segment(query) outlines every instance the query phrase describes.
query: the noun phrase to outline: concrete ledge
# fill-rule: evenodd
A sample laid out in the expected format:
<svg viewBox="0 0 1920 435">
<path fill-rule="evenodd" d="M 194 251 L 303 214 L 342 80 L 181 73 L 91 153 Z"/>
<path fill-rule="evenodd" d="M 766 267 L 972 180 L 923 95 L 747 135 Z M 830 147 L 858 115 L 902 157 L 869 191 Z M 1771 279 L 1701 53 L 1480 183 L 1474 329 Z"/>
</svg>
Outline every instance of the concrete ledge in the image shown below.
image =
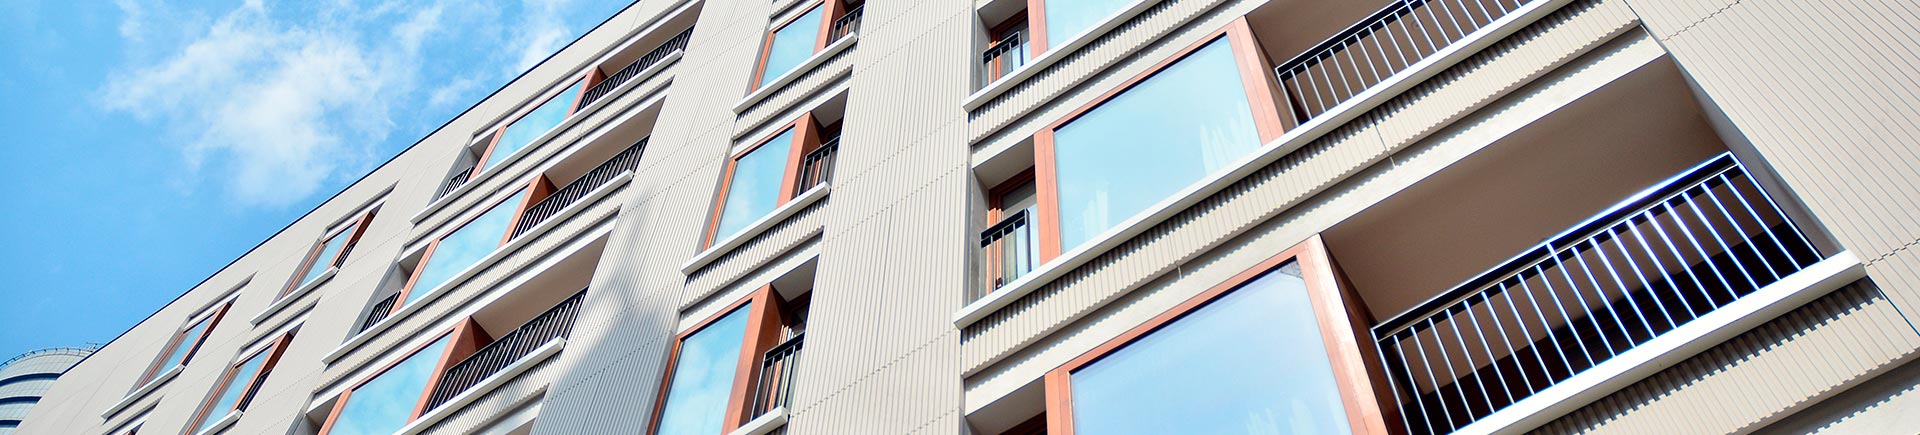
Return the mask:
<svg viewBox="0 0 1920 435">
<path fill-rule="evenodd" d="M 794 198 L 735 234 L 717 242 L 682 265 L 680 269 L 685 275 L 692 276 L 694 272 L 716 260 L 721 256 L 783 221 L 826 196 L 830 188 L 830 183 L 821 183 Z"/>
<path fill-rule="evenodd" d="M 196 435 L 207 435 L 219 433 L 231 426 L 241 417 L 244 412 L 243 410 L 231 410 L 230 412 L 204 429 L 193 433 Z"/>
<path fill-rule="evenodd" d="M 726 435 L 765 435 L 785 425 L 788 417 L 788 413 L 785 406 L 777 407 L 731 431 Z"/>
<path fill-rule="evenodd" d="M 141 399 L 179 375 L 184 369 L 184 365 L 176 365 L 163 372 L 122 399 L 101 414 L 101 418 L 109 418 Z"/>
<path fill-rule="evenodd" d="M 1549 422 L 1724 342 L 1848 284 L 1866 277 L 1864 263 L 1850 251 L 1843 251 L 1682 325 L 1499 411 L 1460 429 L 1456 434 L 1493 434 L 1522 433 Z"/>
<path fill-rule="evenodd" d="M 1011 88 L 1056 63 L 1066 56 L 1089 44 L 1098 38 L 1153 6 L 1159 3 L 1163 0 L 1139 0 L 1102 20 L 1099 24 L 1073 36 L 1060 46 L 1051 48 L 1034 59 L 970 95 L 963 101 L 963 110 L 972 111 Z M 969 62 L 969 68 L 977 67 L 978 63 Z M 977 56 L 982 51 L 974 51 Z"/>
<path fill-rule="evenodd" d="M 269 317 L 285 309 L 335 276 L 338 271 L 338 267 L 331 267 L 312 281 L 281 297 L 261 312 L 257 314 L 249 320 L 250 324 L 257 325 Z"/>
<path fill-rule="evenodd" d="M 566 339 L 561 336 L 550 340 L 523 357 L 484 379 L 477 384 L 456 395 L 441 405 L 427 412 L 400 430 L 396 435 L 412 435 L 417 434 L 434 425 L 483 396 L 522 374 L 561 351 L 565 347 Z"/>
<path fill-rule="evenodd" d="M 778 91 L 805 73 L 813 70 L 828 59 L 851 46 L 858 38 L 858 31 L 843 37 L 824 48 L 793 69 L 784 73 L 773 81 L 755 90 L 733 106 L 733 111 L 737 114 L 743 112 L 750 107 Z"/>
</svg>

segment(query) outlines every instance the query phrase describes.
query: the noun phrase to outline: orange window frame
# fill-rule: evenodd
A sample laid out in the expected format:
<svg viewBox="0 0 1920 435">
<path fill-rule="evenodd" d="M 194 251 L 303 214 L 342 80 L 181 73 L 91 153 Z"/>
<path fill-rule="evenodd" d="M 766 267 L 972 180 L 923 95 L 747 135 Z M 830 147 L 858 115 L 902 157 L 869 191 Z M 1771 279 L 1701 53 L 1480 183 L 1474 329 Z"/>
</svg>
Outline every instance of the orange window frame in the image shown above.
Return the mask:
<svg viewBox="0 0 1920 435">
<path fill-rule="evenodd" d="M 1023 63 L 1039 53 L 1033 51 L 1035 46 L 1032 40 L 1035 36 L 1032 23 L 1027 17 L 1028 11 L 1022 11 L 1015 16 L 988 30 L 988 40 L 983 50 L 990 48 L 1001 41 L 1013 29 L 1023 27 L 1027 29 L 1024 43 L 1028 48 L 1028 59 L 1022 59 Z M 1004 56 L 995 58 L 989 68 L 989 73 L 986 81 L 990 83 L 998 80 L 1003 77 L 1001 68 Z"/>
<path fill-rule="evenodd" d="M 477 176 L 485 170 L 484 166 L 495 151 L 506 129 L 552 99 L 562 97 L 564 93 L 556 93 L 551 97 L 538 103 L 525 106 L 526 111 L 515 116 L 509 121 L 498 124 L 487 136 L 485 149 L 481 152 L 470 171 L 469 177 Z M 578 79 L 567 81 L 567 86 L 560 86 L 562 90 L 575 83 L 582 83 L 580 90 L 572 95 L 568 110 L 562 120 L 574 116 L 582 108 L 581 104 L 587 92 L 600 81 L 604 81 L 606 76 L 596 67 L 592 67 Z"/>
<path fill-rule="evenodd" d="M 302 285 L 301 279 L 314 267 L 324 264 L 328 267 L 338 267 L 349 253 L 347 247 L 353 246 L 361 237 L 378 210 L 368 210 L 345 226 L 335 230 L 331 230 L 316 242 L 300 265 L 276 298 L 283 297 L 291 293 Z M 341 244 L 341 250 L 329 258 L 323 259 L 319 258 L 328 241 L 340 236 L 349 237 Z M 351 234 L 344 234 L 350 230 Z"/>
<path fill-rule="evenodd" d="M 1017 174 L 989 190 L 987 199 L 988 205 L 986 216 L 989 227 L 996 225 L 1006 218 L 1007 212 L 1005 208 L 1005 196 L 1011 192 L 1029 183 L 1035 183 L 1035 171 L 1031 168 Z M 1002 261 L 1002 251 L 997 249 L 987 250 L 988 279 L 999 279 L 1004 277 L 1005 271 L 1000 268 Z M 1036 183 L 1036 204 L 1038 187 Z M 1037 225 L 1030 221 L 1029 225 Z"/>
<path fill-rule="evenodd" d="M 790 130 L 794 132 L 792 140 L 787 146 L 791 147 L 785 167 L 779 194 L 775 203 L 776 208 L 789 202 L 796 195 L 794 191 L 800 167 L 806 155 L 822 145 L 822 130 L 811 113 L 806 113 L 793 123 L 773 133 L 751 146 L 730 155 L 721 183 L 717 190 L 712 210 L 702 243 L 702 248 L 711 247 L 718 237 L 718 225 L 723 215 L 739 160 L 752 152 L 770 144 L 784 133 Z"/>
<path fill-rule="evenodd" d="M 398 358 L 356 382 L 340 394 L 316 435 L 326 435 L 333 428 L 349 400 L 352 393 L 402 363 L 407 361 L 426 348 L 443 338 L 452 337 L 450 341 L 439 357 L 407 420 L 410 424 L 431 409 L 425 408 L 433 392 L 442 380 L 447 369 L 471 355 L 492 340 L 478 324 L 469 317 L 454 327 L 408 350 L 406 356 Z"/>
<path fill-rule="evenodd" d="M 521 189 L 519 195 L 511 195 L 489 204 L 478 213 L 462 221 L 451 230 L 430 242 L 423 248 L 420 261 L 416 264 L 399 292 L 400 301 L 405 301 L 414 290 L 421 275 L 440 243 L 449 235 L 482 216 L 489 210 L 516 198 L 521 200 L 496 247 L 505 246 L 514 238 L 513 229 L 517 226 L 528 210 L 553 193 L 557 189 L 549 179 L 544 176 L 537 176 Z M 397 302 L 388 310 L 389 315 L 402 309 L 406 304 Z"/>
<path fill-rule="evenodd" d="M 207 322 L 206 327 L 198 336 L 194 337 L 186 352 L 177 364 L 183 367 L 190 363 L 208 337 L 214 330 L 232 305 L 232 301 L 227 301 L 207 314 L 194 316 L 185 324 L 177 330 L 162 351 L 149 366 L 136 384 L 136 388 L 144 386 L 169 367 L 162 367 L 171 351 L 179 346 L 187 338 L 186 333 L 202 322 Z"/>
<path fill-rule="evenodd" d="M 1277 97 L 1277 81 L 1270 71 L 1271 63 L 1260 50 L 1245 17 L 1240 17 L 1210 35 L 1180 51 L 1038 131 L 1034 137 L 1036 188 L 1038 209 L 1039 261 L 1043 264 L 1061 255 L 1058 185 L 1054 136 L 1057 130 L 1172 65 L 1186 58 L 1197 50 L 1223 38 L 1228 40 L 1237 65 L 1259 136 L 1262 143 L 1270 142 L 1282 136 L 1287 130 L 1282 122 Z M 1255 90 L 1265 90 L 1264 95 Z"/>
<path fill-rule="evenodd" d="M 816 55 L 832 42 L 830 38 L 833 23 L 849 9 L 844 2 L 837 0 L 822 0 L 793 9 L 801 12 L 770 26 L 764 35 L 748 93 L 758 91 L 764 78 L 766 63 L 769 57 L 775 34 L 795 22 L 816 7 L 823 7 L 819 28 L 813 50 Z"/>
<path fill-rule="evenodd" d="M 693 327 L 676 335 L 660 384 L 646 434 L 656 434 L 664 417 L 664 413 L 682 345 L 687 338 L 703 330 L 712 323 L 751 303 L 746 326 L 747 336 L 742 340 L 741 351 L 722 426 L 722 433 L 730 433 L 755 416 L 747 415 L 750 399 L 759 378 L 758 365 L 766 352 L 783 341 L 784 328 L 787 323 L 785 302 L 772 286 L 768 284 L 700 321 Z"/>
<path fill-rule="evenodd" d="M 234 376 L 242 365 L 256 356 L 266 352 L 267 358 L 251 377 L 245 380 L 243 393 L 236 400 L 232 407 L 224 410 L 229 413 L 238 410 L 244 410 L 259 387 L 284 353 L 286 347 L 294 336 L 293 331 L 276 338 L 273 343 L 254 352 L 248 353 L 230 364 L 207 398 L 202 401 L 198 411 L 188 424 L 187 428 L 198 428 L 209 418 L 214 418 L 214 403 L 224 391 L 235 381 Z M 227 414 L 222 413 L 221 419 Z"/>
<path fill-rule="evenodd" d="M 1363 303 L 1342 280 L 1320 237 L 1315 236 L 1268 259 L 1187 300 L 1056 368 L 1044 375 L 1045 411 L 1049 435 L 1072 435 L 1074 431 L 1071 376 L 1073 372 L 1098 361 L 1103 357 L 1156 331 L 1202 306 L 1291 261 L 1298 262 L 1341 397 L 1350 428 L 1358 435 L 1387 435 L 1398 429 L 1396 412 L 1391 403 L 1391 391 L 1380 382 L 1386 378 L 1373 347 L 1361 345 L 1372 341 L 1361 335 L 1368 333 L 1369 317 Z"/>
</svg>

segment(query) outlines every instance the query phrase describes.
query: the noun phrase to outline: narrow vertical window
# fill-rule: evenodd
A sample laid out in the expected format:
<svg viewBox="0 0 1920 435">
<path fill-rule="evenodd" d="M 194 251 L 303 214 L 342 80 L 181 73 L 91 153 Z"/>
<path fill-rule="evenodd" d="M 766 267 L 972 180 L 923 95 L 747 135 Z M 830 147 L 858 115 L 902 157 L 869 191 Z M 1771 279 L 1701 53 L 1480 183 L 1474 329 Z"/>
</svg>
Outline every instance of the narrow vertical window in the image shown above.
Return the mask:
<svg viewBox="0 0 1920 435">
<path fill-rule="evenodd" d="M 277 362 L 294 334 L 289 332 L 231 366 L 216 386 L 214 393 L 196 414 L 193 433 L 203 433 L 230 414 L 244 411 Z"/>
<path fill-rule="evenodd" d="M 136 389 L 154 380 L 155 377 L 176 366 L 184 366 L 190 362 L 210 331 L 217 325 L 231 305 L 230 301 L 195 317 L 172 337 L 161 356 L 151 365 L 136 384 Z"/>
</svg>

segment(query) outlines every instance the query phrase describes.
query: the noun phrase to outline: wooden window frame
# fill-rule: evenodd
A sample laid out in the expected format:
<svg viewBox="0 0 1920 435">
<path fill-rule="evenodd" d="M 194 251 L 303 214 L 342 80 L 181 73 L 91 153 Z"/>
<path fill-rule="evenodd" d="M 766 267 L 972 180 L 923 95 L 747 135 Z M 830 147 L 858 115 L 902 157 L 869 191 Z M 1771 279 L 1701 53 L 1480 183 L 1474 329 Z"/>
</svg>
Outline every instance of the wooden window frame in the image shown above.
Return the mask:
<svg viewBox="0 0 1920 435">
<path fill-rule="evenodd" d="M 722 427 L 722 434 L 730 433 L 756 416 L 747 414 L 760 371 L 758 367 L 767 351 L 783 342 L 787 317 L 786 302 L 771 285 L 767 284 L 704 319 L 685 331 L 676 335 L 662 376 L 646 434 L 657 434 L 663 418 L 682 345 L 687 338 L 702 331 L 711 324 L 751 303 L 745 328 L 747 336 L 742 340 L 741 351 Z"/>
<path fill-rule="evenodd" d="M 988 191 L 986 216 L 989 228 L 998 225 L 1006 217 L 1005 202 L 1005 195 L 1029 183 L 1035 183 L 1035 207 L 1037 213 L 1038 197 L 1038 188 L 1034 168 L 1029 168 L 1000 183 Z M 993 280 L 1005 278 L 1006 271 L 1001 269 L 1002 261 L 1002 251 L 997 249 L 988 249 L 987 254 L 988 279 Z M 1037 217 L 1029 217 L 1036 220 L 1027 223 L 1037 228 Z"/>
<path fill-rule="evenodd" d="M 1259 48 L 1246 18 L 1240 17 L 1109 91 L 1097 97 L 1035 133 L 1034 138 L 1037 208 L 1036 224 L 1038 229 L 1039 263 L 1043 264 L 1060 256 L 1063 249 L 1060 231 L 1057 161 L 1054 139 L 1057 130 L 1157 74 L 1172 65 L 1186 59 L 1196 51 L 1222 39 L 1228 40 L 1248 100 L 1257 132 L 1262 145 L 1277 139 L 1287 131 L 1281 120 L 1278 100 L 1274 97 L 1278 84 L 1270 69 L 1270 63 Z M 1261 88 L 1267 91 L 1265 95 L 1258 93 Z"/>
<path fill-rule="evenodd" d="M 218 418 L 223 418 L 228 414 L 235 411 L 244 411 L 254 394 L 284 353 L 286 347 L 291 341 L 296 332 L 289 332 L 277 338 L 270 344 L 255 351 L 246 353 L 230 364 L 209 395 L 199 406 L 199 410 L 186 427 L 192 430 L 201 426 L 208 418 L 215 418 L 213 406 L 225 390 L 232 386 L 239 368 L 254 357 L 266 353 L 266 358 L 257 371 L 242 385 L 243 391 L 232 406 L 224 410 Z"/>
<path fill-rule="evenodd" d="M 1390 390 L 1384 385 L 1385 373 L 1373 348 L 1361 344 L 1372 342 L 1366 336 L 1370 319 L 1362 300 L 1345 284 L 1318 234 L 1188 299 L 1048 372 L 1044 377 L 1045 411 L 1050 435 L 1073 435 L 1071 372 L 1098 361 L 1109 354 L 1154 332 L 1291 261 L 1299 262 L 1308 295 L 1340 394 L 1350 428 L 1357 435 L 1386 435 L 1398 427 Z"/>
<path fill-rule="evenodd" d="M 411 293 L 417 290 L 416 285 L 436 249 L 445 238 L 483 216 L 494 208 L 517 198 L 521 201 L 505 228 L 496 248 L 507 245 L 513 238 L 513 231 L 527 211 L 553 193 L 556 189 L 551 181 L 543 175 L 535 177 L 514 194 L 489 203 L 479 212 L 455 225 L 452 229 L 436 238 L 423 248 L 420 259 L 413 268 L 402 288 L 398 292 L 401 301 L 392 305 L 386 314 L 391 315 L 406 306 L 405 302 Z"/>
<path fill-rule="evenodd" d="M 838 0 L 819 0 L 791 9 L 801 11 L 779 22 L 771 22 L 764 35 L 748 91 L 749 94 L 760 89 L 764 77 L 767 60 L 770 56 L 775 34 L 798 21 L 814 8 L 818 7 L 825 8 L 822 12 L 821 20 L 812 53 L 818 54 L 833 42 L 830 38 L 833 23 L 846 13 L 849 9 L 845 2 Z"/>
<path fill-rule="evenodd" d="M 335 425 L 353 392 L 415 356 L 421 351 L 444 338 L 451 340 L 442 351 L 407 420 L 409 425 L 427 412 L 426 405 L 432 393 L 444 377 L 446 370 L 488 344 L 493 339 L 470 317 L 462 320 L 459 324 L 408 350 L 406 355 L 398 358 L 361 379 L 340 393 L 316 435 L 327 435 Z"/>
<path fill-rule="evenodd" d="M 162 367 L 172 350 L 178 348 L 186 337 L 186 333 L 203 322 L 207 323 L 206 327 L 191 343 L 176 365 L 183 367 L 189 364 L 198 351 L 218 325 L 234 302 L 230 299 L 223 302 L 217 307 L 195 315 L 180 327 L 176 331 L 162 349 L 162 353 L 157 355 L 135 385 L 136 389 L 151 382 L 161 373 L 171 367 Z"/>
<path fill-rule="evenodd" d="M 728 201 L 739 160 L 752 152 L 770 144 L 785 132 L 793 131 L 788 157 L 782 177 L 782 183 L 775 204 L 776 209 L 792 200 L 799 170 L 806 155 L 822 145 L 822 128 L 811 113 L 805 113 L 797 120 L 774 132 L 753 145 L 731 154 L 716 193 L 706 230 L 701 245 L 702 249 L 711 247 L 715 241 L 723 236 L 718 234 L 718 225 L 724 216 L 726 202 Z"/>
<path fill-rule="evenodd" d="M 604 81 L 606 76 L 596 67 L 591 67 L 576 79 L 566 81 L 564 86 L 559 86 L 560 92 L 555 92 L 550 96 L 535 103 L 522 106 L 525 111 L 517 114 L 505 122 L 499 123 L 487 134 L 486 143 L 470 171 L 469 177 L 477 177 L 486 170 L 485 164 L 496 150 L 505 130 L 553 99 L 564 96 L 566 88 L 576 83 L 582 84 L 580 90 L 572 95 L 567 112 L 562 119 L 562 123 L 577 114 L 586 93 L 599 81 Z"/>
<path fill-rule="evenodd" d="M 327 233 L 317 241 L 276 298 L 277 300 L 286 296 L 306 284 L 302 279 L 312 268 L 324 264 L 326 268 L 339 267 L 348 253 L 347 247 L 355 245 L 363 235 L 378 211 L 378 206 L 363 212 L 357 217 L 339 226 L 329 229 Z M 340 236 L 348 237 L 341 245 L 341 249 L 323 262 L 318 258 L 329 241 Z"/>
</svg>

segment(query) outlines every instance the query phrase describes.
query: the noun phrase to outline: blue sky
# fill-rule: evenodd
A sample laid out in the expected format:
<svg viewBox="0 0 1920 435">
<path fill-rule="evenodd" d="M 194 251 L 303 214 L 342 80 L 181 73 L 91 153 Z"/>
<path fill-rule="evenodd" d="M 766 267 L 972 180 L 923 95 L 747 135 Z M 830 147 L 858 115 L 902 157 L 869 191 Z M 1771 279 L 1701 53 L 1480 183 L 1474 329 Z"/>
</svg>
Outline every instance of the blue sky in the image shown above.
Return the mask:
<svg viewBox="0 0 1920 435">
<path fill-rule="evenodd" d="M 0 177 L 12 188 L 10 205 L 0 215 L 0 359 L 34 348 L 108 341 L 472 104 L 628 4 L 630 0 L 402 1 L 331 0 L 307 1 L 6 0 L 0 8 Z"/>
</svg>

